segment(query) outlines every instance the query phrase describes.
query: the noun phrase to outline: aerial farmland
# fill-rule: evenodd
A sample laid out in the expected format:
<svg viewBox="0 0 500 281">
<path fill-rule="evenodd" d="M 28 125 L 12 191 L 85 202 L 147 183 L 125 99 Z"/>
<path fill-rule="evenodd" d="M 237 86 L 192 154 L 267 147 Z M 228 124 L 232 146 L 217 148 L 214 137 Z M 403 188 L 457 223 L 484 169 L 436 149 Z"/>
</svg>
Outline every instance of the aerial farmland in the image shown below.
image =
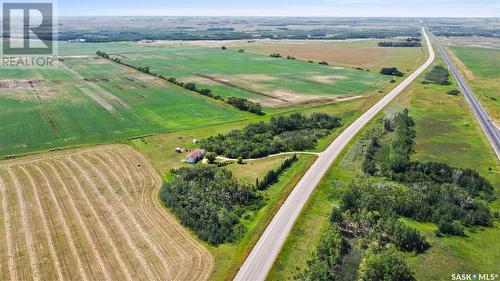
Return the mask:
<svg viewBox="0 0 500 281">
<path fill-rule="evenodd" d="M 442 44 L 494 123 L 498 121 L 498 24 L 493 20 L 393 18 L 331 18 L 103 17 L 61 18 L 56 68 L 0 68 L 0 280 L 247 280 L 449 280 L 450 274 L 477 271 L 494 274 L 498 263 L 499 164 L 494 143 L 484 130 L 450 67 L 438 53 L 437 44 Z M 376 268 L 399 267 L 400 277 L 385 271 L 374 277 Z M 460 25 L 460 36 L 452 27 Z"/>
</svg>

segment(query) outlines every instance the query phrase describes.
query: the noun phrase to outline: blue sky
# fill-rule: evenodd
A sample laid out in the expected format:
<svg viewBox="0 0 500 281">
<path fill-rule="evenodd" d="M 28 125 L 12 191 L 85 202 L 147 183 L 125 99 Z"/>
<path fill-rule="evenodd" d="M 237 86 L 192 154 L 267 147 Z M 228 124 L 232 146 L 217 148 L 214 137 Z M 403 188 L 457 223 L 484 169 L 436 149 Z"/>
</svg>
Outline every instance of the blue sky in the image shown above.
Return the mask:
<svg viewBox="0 0 500 281">
<path fill-rule="evenodd" d="M 155 0 L 58 0 L 60 15 L 137 15 L 168 16 L 176 15 L 185 16 L 329 16 L 333 17 L 364 16 L 443 17 L 500 17 L 500 0 L 308 0 L 247 0 L 243 1 L 233 0 L 171 0 L 165 1 Z"/>
</svg>

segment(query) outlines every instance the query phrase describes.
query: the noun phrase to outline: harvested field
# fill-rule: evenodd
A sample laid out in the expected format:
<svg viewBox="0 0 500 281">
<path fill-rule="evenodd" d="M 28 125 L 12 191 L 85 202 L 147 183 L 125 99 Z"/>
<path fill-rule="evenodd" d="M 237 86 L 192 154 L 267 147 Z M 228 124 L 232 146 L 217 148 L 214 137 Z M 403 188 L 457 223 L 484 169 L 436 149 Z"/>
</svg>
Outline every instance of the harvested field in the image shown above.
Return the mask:
<svg viewBox="0 0 500 281">
<path fill-rule="evenodd" d="M 322 61 L 326 61 L 332 64 L 350 67 L 357 66 L 377 71 L 384 66 L 395 66 L 400 69 L 404 69 L 418 65 L 418 57 L 422 58 L 422 48 L 381 48 L 377 46 L 379 39 L 355 39 L 351 40 L 257 40 L 249 42 L 245 41 L 223 42 L 229 48 L 241 48 L 251 52 L 267 55 L 273 53 L 279 53 L 284 56 L 290 55 L 302 60 L 311 60 L 315 62 Z"/>
<path fill-rule="evenodd" d="M 207 280 L 212 271 L 213 263 L 211 255 L 191 237 L 157 200 L 157 192 L 162 180 L 145 159 L 130 147 L 122 145 L 111 145 L 58 153 L 48 157 L 33 157 L 0 163 L 0 191 L 1 199 L 0 218 L 3 223 L 0 232 L 0 280 Z"/>
</svg>

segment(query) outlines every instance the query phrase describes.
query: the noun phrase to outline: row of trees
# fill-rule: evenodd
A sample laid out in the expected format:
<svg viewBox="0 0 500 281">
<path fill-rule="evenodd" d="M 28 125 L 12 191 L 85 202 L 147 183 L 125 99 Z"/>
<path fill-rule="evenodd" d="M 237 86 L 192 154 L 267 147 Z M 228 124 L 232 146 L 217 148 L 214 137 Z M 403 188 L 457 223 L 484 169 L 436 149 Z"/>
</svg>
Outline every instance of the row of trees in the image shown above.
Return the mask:
<svg viewBox="0 0 500 281">
<path fill-rule="evenodd" d="M 382 42 L 378 42 L 378 46 L 381 47 L 420 47 L 422 46 L 421 42 L 417 41 L 380 41 Z"/>
<path fill-rule="evenodd" d="M 226 99 L 226 103 L 227 103 L 241 110 L 246 111 L 260 115 L 263 115 L 262 107 L 260 103 L 257 103 L 252 101 L 245 98 L 237 97 L 230 97 Z"/>
<path fill-rule="evenodd" d="M 290 167 L 297 161 L 298 161 L 298 157 L 295 153 L 294 155 L 288 158 L 283 161 L 280 166 L 275 169 L 270 170 L 261 180 L 257 179 L 255 185 L 258 190 L 264 190 L 271 186 L 272 185 L 278 182 L 280 176 L 284 171 Z"/>
<path fill-rule="evenodd" d="M 258 158 L 277 153 L 291 151 L 302 151 L 308 149 L 314 148 L 318 139 L 329 134 L 332 129 L 337 128 L 341 126 L 341 119 L 337 117 L 322 113 L 313 113 L 310 117 L 297 113 L 285 116 L 272 117 L 270 121 L 266 123 L 265 122 L 251 123 L 241 130 L 233 130 L 224 135 L 220 134 L 204 139 L 200 143 L 201 147 L 209 151 L 215 152 L 219 155 L 224 155 L 231 158 Z"/>
<path fill-rule="evenodd" d="M 227 99 L 219 95 L 214 95 L 210 89 L 206 88 L 198 88 L 196 84 L 191 82 L 186 83 L 179 81 L 174 77 L 166 77 L 160 74 L 155 74 L 150 72 L 150 68 L 147 66 L 135 66 L 122 62 L 118 57 L 112 57 L 108 54 L 101 51 L 96 52 L 97 55 L 123 65 L 133 68 L 146 74 L 149 74 L 173 84 L 177 86 L 182 87 L 190 91 L 195 92 L 201 95 L 209 97 L 214 99 L 223 101 L 228 104 L 240 110 L 260 115 L 263 115 L 262 107 L 260 103 L 257 103 L 247 99 L 238 97 L 228 97 Z"/>
<path fill-rule="evenodd" d="M 244 226 L 240 223 L 240 218 L 246 210 L 258 210 L 262 205 L 263 199 L 254 186 L 240 182 L 228 170 L 214 166 L 202 165 L 204 166 L 184 167 L 173 171 L 175 177 L 170 181 L 166 182 L 160 192 L 160 198 L 175 214 L 183 224 L 190 228 L 203 240 L 214 245 L 237 239 L 244 230 Z"/>
</svg>

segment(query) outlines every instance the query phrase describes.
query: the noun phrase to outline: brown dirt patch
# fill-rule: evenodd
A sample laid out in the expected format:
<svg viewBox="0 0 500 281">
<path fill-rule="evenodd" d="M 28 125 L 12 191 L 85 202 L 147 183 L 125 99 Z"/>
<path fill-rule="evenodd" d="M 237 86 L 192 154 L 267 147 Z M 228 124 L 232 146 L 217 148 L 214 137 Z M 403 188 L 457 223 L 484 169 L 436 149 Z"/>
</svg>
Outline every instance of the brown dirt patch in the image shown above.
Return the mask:
<svg viewBox="0 0 500 281">
<path fill-rule="evenodd" d="M 336 80 L 340 80 L 347 79 L 347 77 L 339 75 L 316 75 L 311 77 L 312 80 L 319 83 L 324 84 L 330 85 L 334 83 Z"/>
<path fill-rule="evenodd" d="M 46 80 L 0 80 L 0 96 L 2 96 L 14 99 L 22 100 L 39 99 L 39 100 L 46 99 L 53 97 L 55 93 L 51 91 L 50 87 Z"/>
</svg>

